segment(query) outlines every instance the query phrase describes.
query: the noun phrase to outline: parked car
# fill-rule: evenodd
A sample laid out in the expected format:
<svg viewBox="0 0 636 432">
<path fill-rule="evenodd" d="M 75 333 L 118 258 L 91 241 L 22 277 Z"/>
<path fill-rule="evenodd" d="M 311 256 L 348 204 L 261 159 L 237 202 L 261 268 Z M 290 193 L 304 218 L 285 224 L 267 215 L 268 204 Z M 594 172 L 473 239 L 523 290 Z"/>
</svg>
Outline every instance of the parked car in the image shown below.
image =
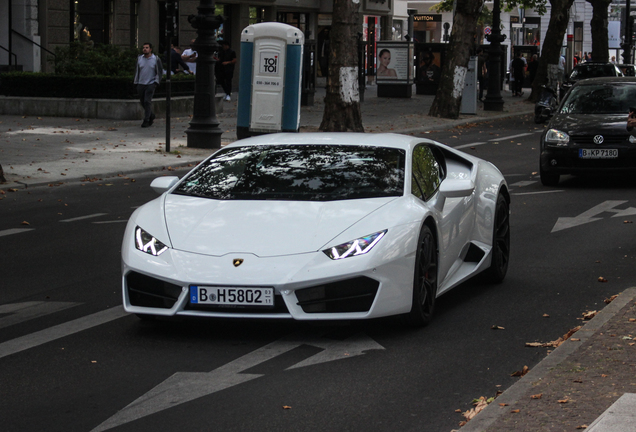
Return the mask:
<svg viewBox="0 0 636 432">
<path fill-rule="evenodd" d="M 540 176 L 542 184 L 549 186 L 557 185 L 562 174 L 585 174 L 597 172 L 617 172 L 631 170 L 636 170 L 636 131 L 627 131 L 627 119 L 630 111 L 636 104 L 636 78 L 621 77 L 607 78 L 583 79 L 574 85 L 558 108 L 541 137 L 540 148 Z"/>
<path fill-rule="evenodd" d="M 615 64 L 598 62 L 584 62 L 576 65 L 572 70 L 567 80 L 568 82 L 573 83 L 585 79 L 603 77 L 620 77 L 625 75 L 623 73 Z"/>
<path fill-rule="evenodd" d="M 216 152 L 182 178 L 161 176 L 150 184 L 161 196 L 137 209 L 128 222 L 122 245 L 124 310 L 142 316 L 182 316 L 316 320 L 364 319 L 401 314 L 409 325 L 420 326 L 430 322 L 436 297 L 481 272 L 494 283 L 503 281 L 508 267 L 510 239 L 508 187 L 501 173 L 490 163 L 431 140 L 394 134 L 303 133 L 266 135 L 237 141 Z"/>
<path fill-rule="evenodd" d="M 627 77 L 635 77 L 636 75 L 636 65 L 632 64 L 617 64 L 618 69 Z"/>
</svg>

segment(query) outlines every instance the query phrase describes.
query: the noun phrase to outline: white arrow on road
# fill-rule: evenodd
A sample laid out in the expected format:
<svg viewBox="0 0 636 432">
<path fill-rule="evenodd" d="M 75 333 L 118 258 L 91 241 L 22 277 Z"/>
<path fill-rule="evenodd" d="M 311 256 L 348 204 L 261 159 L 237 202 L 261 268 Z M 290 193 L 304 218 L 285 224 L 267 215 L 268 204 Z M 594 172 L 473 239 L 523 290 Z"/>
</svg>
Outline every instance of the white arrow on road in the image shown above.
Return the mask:
<svg viewBox="0 0 636 432">
<path fill-rule="evenodd" d="M 593 217 L 605 212 L 610 212 L 617 213 L 612 217 L 624 216 L 636 214 L 636 209 L 631 207 L 624 210 L 617 210 L 613 208 L 628 201 L 616 201 L 608 200 L 586 211 L 575 217 L 560 217 L 551 232 L 553 233 L 562 230 L 602 219 L 603 218 Z"/>
<path fill-rule="evenodd" d="M 97 427 L 92 432 L 104 431 L 175 406 L 263 376 L 259 374 L 243 374 L 242 372 L 294 349 L 302 345 L 311 345 L 325 350 L 288 368 L 292 369 L 361 355 L 370 350 L 379 350 L 384 348 L 368 336 L 361 334 L 355 335 L 343 341 L 329 339 L 314 335 L 302 333 L 296 333 L 262 347 L 210 372 L 178 372 L 139 398 Z"/>
</svg>

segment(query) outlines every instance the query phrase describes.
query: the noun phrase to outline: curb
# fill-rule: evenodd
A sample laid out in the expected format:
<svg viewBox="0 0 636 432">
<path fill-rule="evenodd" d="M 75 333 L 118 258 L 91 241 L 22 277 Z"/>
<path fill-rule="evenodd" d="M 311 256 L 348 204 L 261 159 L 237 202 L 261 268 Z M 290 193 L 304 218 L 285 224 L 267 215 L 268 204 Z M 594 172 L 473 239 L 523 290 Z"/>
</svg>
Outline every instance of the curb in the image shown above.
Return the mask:
<svg viewBox="0 0 636 432">
<path fill-rule="evenodd" d="M 567 340 L 554 350 L 516 383 L 495 399 L 496 403 L 490 404 L 464 426 L 460 428 L 461 432 L 483 432 L 506 412 L 497 404 L 504 403 L 511 405 L 516 403 L 533 387 L 533 383 L 540 381 L 555 367 L 572 354 L 628 303 L 636 299 L 636 286 L 625 290 L 615 299 L 603 309 L 591 320 L 575 333 L 580 341 Z"/>
</svg>

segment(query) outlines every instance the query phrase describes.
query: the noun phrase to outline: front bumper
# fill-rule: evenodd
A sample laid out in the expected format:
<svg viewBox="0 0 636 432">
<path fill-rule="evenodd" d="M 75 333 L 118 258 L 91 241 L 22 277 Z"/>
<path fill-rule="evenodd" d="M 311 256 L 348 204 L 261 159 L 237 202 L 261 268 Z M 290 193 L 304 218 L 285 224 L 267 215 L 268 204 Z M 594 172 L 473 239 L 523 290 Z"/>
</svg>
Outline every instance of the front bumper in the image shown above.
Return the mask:
<svg viewBox="0 0 636 432">
<path fill-rule="evenodd" d="M 131 313 L 162 316 L 188 316 L 230 318 L 255 318 L 313 320 L 364 319 L 406 313 L 411 307 L 414 257 L 397 257 L 387 262 L 378 262 L 374 254 L 333 261 L 320 252 L 290 256 L 262 258 L 247 254 L 235 254 L 219 257 L 215 257 L 189 253 L 171 249 L 157 258 L 130 248 L 122 253 L 123 265 L 122 280 L 124 309 Z M 190 285 L 238 287 L 273 287 L 275 294 L 274 308 L 200 305 L 190 303 L 189 289 Z M 244 263 L 238 268 L 233 267 L 232 260 L 236 258 L 244 258 Z"/>
</svg>

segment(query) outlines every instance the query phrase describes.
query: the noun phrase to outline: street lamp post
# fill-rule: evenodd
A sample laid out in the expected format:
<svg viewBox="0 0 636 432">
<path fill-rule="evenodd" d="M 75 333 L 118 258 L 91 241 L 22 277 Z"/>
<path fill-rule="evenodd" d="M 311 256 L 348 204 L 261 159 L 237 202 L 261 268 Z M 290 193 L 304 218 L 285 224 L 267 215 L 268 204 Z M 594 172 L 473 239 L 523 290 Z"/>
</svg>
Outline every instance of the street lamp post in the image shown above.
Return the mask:
<svg viewBox="0 0 636 432">
<path fill-rule="evenodd" d="M 501 44 L 505 39 L 505 35 L 501 35 L 500 10 L 500 0 L 494 0 L 493 7 L 493 22 L 491 34 L 487 35 L 487 39 L 490 43 L 488 62 L 488 71 L 489 77 L 486 97 L 484 101 L 484 110 L 489 111 L 503 111 L 504 101 L 501 95 L 500 87 L 501 79 Z"/>
<path fill-rule="evenodd" d="M 201 0 L 198 8 L 198 14 L 189 16 L 188 21 L 197 31 L 197 37 L 192 47 L 197 51 L 197 69 L 196 74 L 193 116 L 189 127 L 186 131 L 187 137 L 187 146 L 197 148 L 220 148 L 222 131 L 219 127 L 219 122 L 216 116 L 215 98 L 216 94 L 216 86 L 214 73 L 215 65 L 214 53 L 218 51 L 219 47 L 216 38 L 215 33 L 224 20 L 221 16 L 214 16 L 215 7 L 214 0 Z"/>
</svg>

